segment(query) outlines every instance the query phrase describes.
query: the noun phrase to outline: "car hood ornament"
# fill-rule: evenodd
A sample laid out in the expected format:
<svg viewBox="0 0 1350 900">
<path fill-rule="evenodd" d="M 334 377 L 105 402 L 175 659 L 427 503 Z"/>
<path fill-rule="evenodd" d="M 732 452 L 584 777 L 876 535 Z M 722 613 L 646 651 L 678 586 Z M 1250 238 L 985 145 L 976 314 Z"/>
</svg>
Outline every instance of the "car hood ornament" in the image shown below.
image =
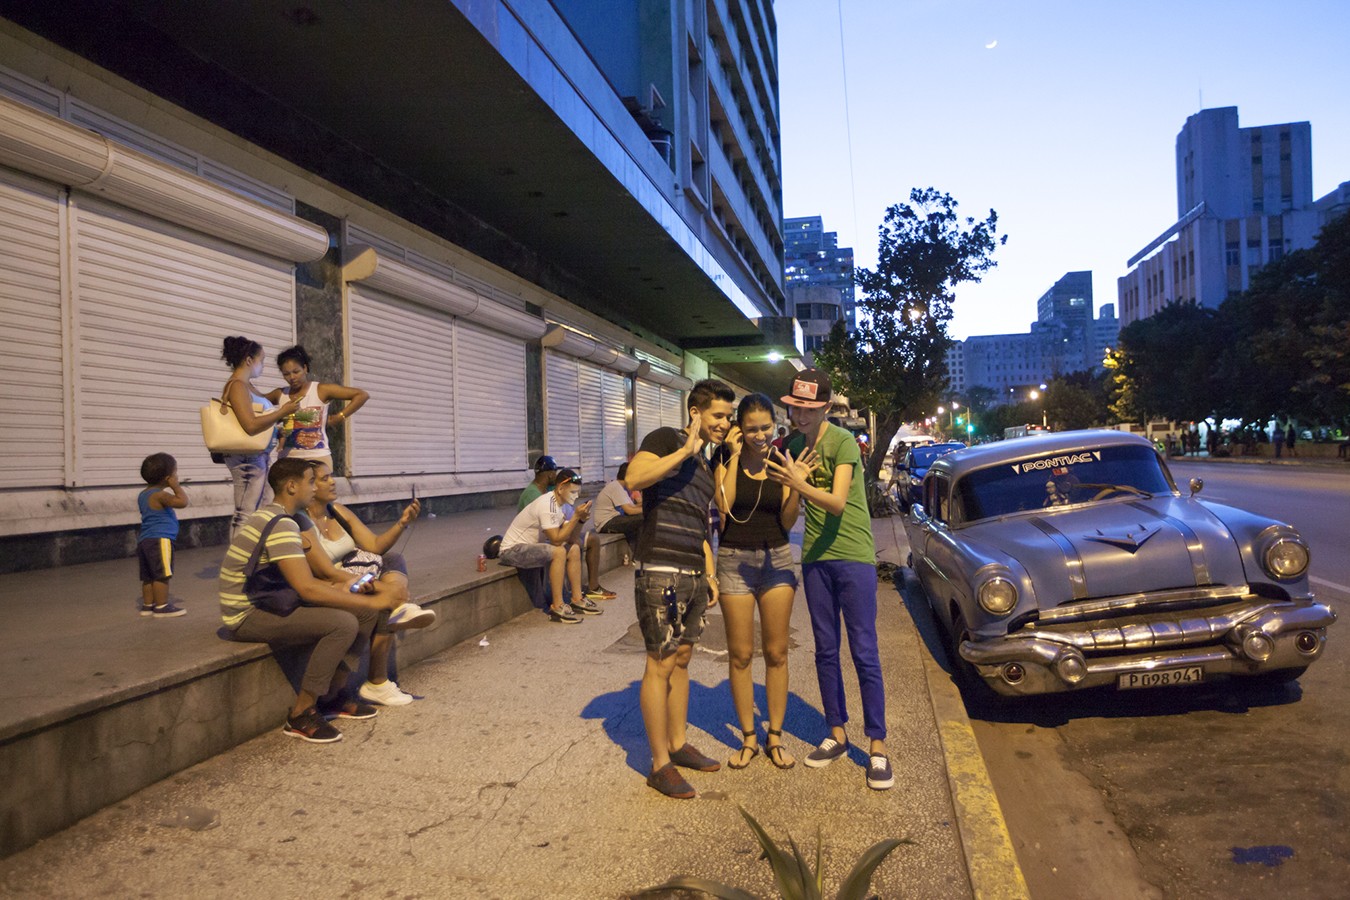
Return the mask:
<svg viewBox="0 0 1350 900">
<path fill-rule="evenodd" d="M 1108 544 L 1127 551 L 1133 554 L 1150 538 L 1161 530 L 1161 525 L 1138 525 L 1107 531 L 1100 529 L 1082 535 L 1085 540 Z"/>
</svg>

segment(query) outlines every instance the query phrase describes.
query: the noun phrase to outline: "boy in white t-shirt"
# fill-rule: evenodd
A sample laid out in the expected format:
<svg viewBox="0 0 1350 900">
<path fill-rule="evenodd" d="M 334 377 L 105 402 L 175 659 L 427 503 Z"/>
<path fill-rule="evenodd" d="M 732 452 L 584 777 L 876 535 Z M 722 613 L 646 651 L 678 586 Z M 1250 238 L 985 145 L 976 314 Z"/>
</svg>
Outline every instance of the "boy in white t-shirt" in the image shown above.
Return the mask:
<svg viewBox="0 0 1350 900">
<path fill-rule="evenodd" d="M 552 491 L 533 500 L 518 513 L 502 538 L 499 560 L 518 569 L 547 568 L 551 594 L 551 604 L 547 612 L 551 621 L 575 625 L 581 621 L 577 614 L 598 615 L 602 612 L 596 604 L 583 596 L 580 551 L 575 539 L 590 514 L 591 502 L 575 505 L 580 491 L 578 474 L 569 468 L 558 471 Z M 573 600 L 570 607 L 563 602 L 564 576 L 570 586 Z M 569 519 L 566 515 L 566 506 L 574 506 L 574 515 Z"/>
</svg>

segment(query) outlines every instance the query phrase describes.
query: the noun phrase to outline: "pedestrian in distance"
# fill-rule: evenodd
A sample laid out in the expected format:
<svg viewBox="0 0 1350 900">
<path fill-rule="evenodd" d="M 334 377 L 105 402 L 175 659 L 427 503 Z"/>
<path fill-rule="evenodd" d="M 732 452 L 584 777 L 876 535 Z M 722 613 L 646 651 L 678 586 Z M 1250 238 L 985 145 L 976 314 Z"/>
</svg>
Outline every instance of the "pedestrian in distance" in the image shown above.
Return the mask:
<svg viewBox="0 0 1350 900">
<path fill-rule="evenodd" d="M 280 352 L 275 361 L 287 386 L 268 393 L 269 402 L 276 404 L 292 399 L 300 401 L 299 409 L 281 421 L 279 437 L 278 458 L 296 458 L 323 461 L 331 470 L 333 463 L 327 431 L 328 424 L 348 421 L 370 398 L 366 391 L 333 383 L 322 383 L 310 377 L 310 358 L 302 345 L 296 345 Z M 329 403 L 334 400 L 346 401 L 344 408 L 329 415 Z"/>
<path fill-rule="evenodd" d="M 304 648 L 309 651 L 297 694 L 282 733 L 314 744 L 339 741 L 343 734 L 328 722 L 328 718 L 366 719 L 378 715 L 378 709 L 347 696 L 346 687 L 351 673 L 358 670 L 378 618 L 400 605 L 400 596 L 388 582 L 372 581 L 361 586 L 358 576 L 346 574 L 340 582 L 315 577 L 304 553 L 301 526 L 296 517 L 313 498 L 316 485 L 314 468 L 301 459 L 279 460 L 267 474 L 275 500 L 249 517 L 233 537 L 220 568 L 219 587 L 221 615 L 226 639 Z M 276 595 L 283 585 L 298 596 L 299 604 L 282 613 L 271 608 L 268 594 Z M 269 590 L 253 594 L 246 571 L 255 555 Z"/>
<path fill-rule="evenodd" d="M 635 550 L 637 535 L 642 523 L 642 508 L 640 503 L 635 502 L 626 484 L 628 464 L 624 463 L 619 468 L 615 479 L 604 486 L 594 501 L 593 518 L 596 534 L 622 534 L 628 542 L 630 557 Z"/>
<path fill-rule="evenodd" d="M 516 515 L 502 539 L 499 557 L 502 563 L 521 569 L 546 568 L 551 595 L 547 611 L 550 621 L 561 624 L 579 624 L 581 615 L 599 615 L 603 611 L 584 595 L 582 587 L 580 549 L 576 538 L 589 517 L 591 506 L 589 502 L 578 505 L 580 476 L 572 469 L 557 470 L 552 491 L 535 499 Z M 571 588 L 571 604 L 565 602 L 564 581 Z"/>
<path fill-rule="evenodd" d="M 169 582 L 172 577 L 174 542 L 178 536 L 179 526 L 176 510 L 188 507 L 189 499 L 179 483 L 176 459 L 168 453 L 156 453 L 144 458 L 139 472 L 147 487 L 138 494 L 137 503 L 141 521 L 137 552 L 142 592 L 140 611 L 141 617 L 172 618 L 184 615 L 186 610 L 172 603 L 169 594 Z"/>
<path fill-rule="evenodd" d="M 254 387 L 252 380 L 261 375 L 264 359 L 263 348 L 259 343 L 242 336 L 230 336 L 223 340 L 222 358 L 231 369 L 231 374 L 222 391 L 221 403 L 232 410 L 244 431 L 251 435 L 257 435 L 269 429 L 273 430 L 273 438 L 266 449 L 257 453 L 223 454 L 218 459 L 228 467 L 234 486 L 234 511 L 230 531 L 232 539 L 245 521 L 263 505 L 268 485 L 269 458 L 275 443 L 276 426 L 282 420 L 294 414 L 300 407 L 299 398 L 290 398 L 277 407 Z"/>
<path fill-rule="evenodd" d="M 686 428 L 660 427 L 644 437 L 627 470 L 627 485 L 643 494 L 643 521 L 639 534 L 634 586 L 636 612 L 647 655 L 638 698 L 653 760 L 647 784 L 669 798 L 692 799 L 697 792 L 678 771 L 676 766 L 704 772 L 718 771 L 722 764 L 698 751 L 687 740 L 690 658 L 705 625 L 705 611 L 718 602 L 718 586 L 709 536 L 709 517 L 714 495 L 714 476 L 703 453 L 705 445 L 722 443 L 730 429 L 735 394 L 724 382 L 708 379 L 696 383 L 688 396 Z"/>
<path fill-rule="evenodd" d="M 866 784 L 879 791 L 893 787 L 894 775 L 886 751 L 885 688 L 880 664 L 876 631 L 877 591 L 876 557 L 859 449 L 851 433 L 827 420 L 832 385 L 827 375 L 813 368 L 797 373 L 782 399 L 799 434 L 787 446 L 793 459 L 800 459 L 807 450 L 815 450 L 818 460 L 807 476 L 803 467 L 769 461 L 770 476 L 801 494 L 807 505 L 802 557 L 804 590 L 812 624 L 818 682 L 829 733 L 805 759 L 807 767 L 824 767 L 847 752 L 849 744 L 845 729 L 848 719 L 840 659 L 841 640 L 840 621 L 847 631 L 863 708 L 864 732 L 870 740 Z"/>
<path fill-rule="evenodd" d="M 616 599 L 617 595 L 603 587 L 599 582 L 600 566 L 600 544 L 592 534 L 582 529 L 572 539 L 581 550 L 584 557 L 586 582 L 584 596 L 591 601 Z M 543 455 L 534 464 L 535 476 L 522 490 L 517 502 L 517 513 L 523 511 L 526 507 L 553 487 L 560 469 L 553 456 Z M 577 474 L 576 482 L 578 494 L 581 477 Z M 563 511 L 569 518 L 573 511 L 569 508 Z"/>
<path fill-rule="evenodd" d="M 1296 447 L 1296 431 L 1294 426 L 1291 421 L 1286 428 L 1284 436 L 1284 442 L 1290 458 L 1297 456 Z"/>
<path fill-rule="evenodd" d="M 760 751 L 755 719 L 751 665 L 754 654 L 755 610 L 759 611 L 768 719 L 765 756 L 779 769 L 791 769 L 796 761 L 782 746 L 782 729 L 787 705 L 789 624 L 798 581 L 788 534 L 800 514 L 800 497 L 791 487 L 768 478 L 767 462 L 772 457 L 791 463 L 774 445 L 774 402 L 767 396 L 757 392 L 740 400 L 735 422 L 722 446 L 727 449 L 726 461 L 715 468 L 716 500 L 724 524 L 716 555 L 720 602 L 727 638 L 729 679 L 735 711 L 743 737 L 742 746 L 728 762 L 729 769 L 745 769 Z M 810 451 L 803 463 L 808 469 L 814 458 Z"/>
</svg>

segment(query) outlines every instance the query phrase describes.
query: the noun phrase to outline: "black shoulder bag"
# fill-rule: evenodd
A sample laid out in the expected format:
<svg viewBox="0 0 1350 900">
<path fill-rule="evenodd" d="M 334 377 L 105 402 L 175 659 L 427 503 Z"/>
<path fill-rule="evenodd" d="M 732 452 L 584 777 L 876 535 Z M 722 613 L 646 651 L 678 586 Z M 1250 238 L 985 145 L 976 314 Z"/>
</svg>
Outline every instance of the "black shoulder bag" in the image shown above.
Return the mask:
<svg viewBox="0 0 1350 900">
<path fill-rule="evenodd" d="M 254 607 L 282 617 L 288 616 L 301 604 L 300 595 L 287 581 L 277 565 L 271 564 L 260 567 L 260 562 L 268 537 L 282 518 L 297 521 L 290 515 L 276 515 L 264 526 L 256 546 L 243 571 L 245 578 L 244 592 Z"/>
</svg>

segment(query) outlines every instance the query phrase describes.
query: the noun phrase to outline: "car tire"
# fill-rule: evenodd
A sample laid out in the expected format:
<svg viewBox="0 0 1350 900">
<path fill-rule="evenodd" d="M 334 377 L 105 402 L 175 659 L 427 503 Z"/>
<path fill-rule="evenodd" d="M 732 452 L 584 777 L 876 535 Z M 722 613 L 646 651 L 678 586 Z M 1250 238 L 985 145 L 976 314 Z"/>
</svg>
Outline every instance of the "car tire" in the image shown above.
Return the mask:
<svg viewBox="0 0 1350 900">
<path fill-rule="evenodd" d="M 953 614 L 947 649 L 952 670 L 952 676 L 957 685 L 963 689 L 971 700 L 989 701 L 997 696 L 996 692 L 987 684 L 976 668 L 961 657 L 959 651 L 960 644 L 970 636 L 962 613 L 958 609 Z"/>
</svg>

